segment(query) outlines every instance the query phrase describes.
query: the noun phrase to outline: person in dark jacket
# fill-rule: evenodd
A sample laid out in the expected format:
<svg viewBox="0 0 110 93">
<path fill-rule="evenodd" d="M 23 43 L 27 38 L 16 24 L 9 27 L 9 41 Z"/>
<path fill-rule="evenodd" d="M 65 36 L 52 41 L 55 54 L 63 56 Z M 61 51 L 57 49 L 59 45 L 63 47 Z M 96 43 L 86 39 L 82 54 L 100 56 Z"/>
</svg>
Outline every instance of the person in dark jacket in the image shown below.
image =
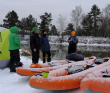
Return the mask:
<svg viewBox="0 0 110 93">
<path fill-rule="evenodd" d="M 84 57 L 81 55 L 77 53 L 70 53 L 72 54 L 68 54 L 66 57 L 67 60 L 77 61 L 81 61 L 84 60 Z"/>
<path fill-rule="evenodd" d="M 39 50 L 41 49 L 40 38 L 38 34 L 39 34 L 39 31 L 37 27 L 35 27 L 34 26 L 33 31 L 30 37 L 30 45 L 32 53 L 32 63 L 34 64 L 38 63 L 39 59 Z"/>
<path fill-rule="evenodd" d="M 19 50 L 21 47 L 20 39 L 19 38 L 17 34 L 18 34 L 18 30 L 16 26 L 10 28 L 10 32 L 11 32 L 9 36 L 9 44 L 10 58 L 10 64 L 9 62 L 10 68 L 10 72 L 16 72 L 16 66 L 17 68 L 19 61 L 20 63 L 20 55 Z"/>
<path fill-rule="evenodd" d="M 47 36 L 47 32 L 46 31 L 42 31 L 41 40 L 41 46 L 43 54 L 43 63 L 45 63 L 46 57 L 46 53 L 48 57 L 47 59 L 47 62 L 50 62 L 51 60 L 50 46 L 49 41 Z"/>
<path fill-rule="evenodd" d="M 69 37 L 68 42 L 69 42 L 68 53 L 68 54 L 75 53 L 77 48 L 78 38 L 77 39 L 75 31 L 72 31 L 71 33 L 71 37 Z"/>
</svg>

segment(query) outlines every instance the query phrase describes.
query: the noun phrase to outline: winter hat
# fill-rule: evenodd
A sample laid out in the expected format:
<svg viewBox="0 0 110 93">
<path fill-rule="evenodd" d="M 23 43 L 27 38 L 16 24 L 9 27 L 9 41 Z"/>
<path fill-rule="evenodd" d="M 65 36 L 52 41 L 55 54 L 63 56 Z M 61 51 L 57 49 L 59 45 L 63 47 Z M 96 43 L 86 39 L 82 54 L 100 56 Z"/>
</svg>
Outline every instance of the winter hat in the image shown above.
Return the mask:
<svg viewBox="0 0 110 93">
<path fill-rule="evenodd" d="M 34 32 L 38 30 L 38 28 L 37 27 L 33 27 L 33 30 Z"/>
<path fill-rule="evenodd" d="M 72 34 L 76 35 L 76 32 L 74 31 L 72 31 L 71 34 L 74 33 Z"/>
</svg>

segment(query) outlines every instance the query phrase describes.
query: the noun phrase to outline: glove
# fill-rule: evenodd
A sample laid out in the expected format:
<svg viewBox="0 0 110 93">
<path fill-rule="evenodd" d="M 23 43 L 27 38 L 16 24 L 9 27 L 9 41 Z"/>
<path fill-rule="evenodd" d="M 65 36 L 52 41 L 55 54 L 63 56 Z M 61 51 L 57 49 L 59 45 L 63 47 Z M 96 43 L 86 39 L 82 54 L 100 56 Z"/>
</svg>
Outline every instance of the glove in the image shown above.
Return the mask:
<svg viewBox="0 0 110 93">
<path fill-rule="evenodd" d="M 74 41 L 73 37 L 72 39 L 71 37 L 71 41 Z"/>
</svg>

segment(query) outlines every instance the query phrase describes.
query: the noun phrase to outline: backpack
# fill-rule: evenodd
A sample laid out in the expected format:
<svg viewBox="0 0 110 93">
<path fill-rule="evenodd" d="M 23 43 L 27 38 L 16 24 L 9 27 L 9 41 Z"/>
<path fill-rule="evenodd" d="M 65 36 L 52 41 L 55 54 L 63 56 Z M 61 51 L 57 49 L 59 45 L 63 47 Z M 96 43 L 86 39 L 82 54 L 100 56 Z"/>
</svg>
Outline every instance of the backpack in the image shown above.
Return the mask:
<svg viewBox="0 0 110 93">
<path fill-rule="evenodd" d="M 105 60 L 101 58 L 98 58 L 94 60 L 94 63 L 97 64 L 101 64 L 105 62 Z"/>
<path fill-rule="evenodd" d="M 67 69 L 69 74 L 74 74 L 79 72 L 84 71 L 84 67 L 81 65 L 77 65 L 75 66 L 71 66 L 67 68 L 69 69 Z"/>
</svg>

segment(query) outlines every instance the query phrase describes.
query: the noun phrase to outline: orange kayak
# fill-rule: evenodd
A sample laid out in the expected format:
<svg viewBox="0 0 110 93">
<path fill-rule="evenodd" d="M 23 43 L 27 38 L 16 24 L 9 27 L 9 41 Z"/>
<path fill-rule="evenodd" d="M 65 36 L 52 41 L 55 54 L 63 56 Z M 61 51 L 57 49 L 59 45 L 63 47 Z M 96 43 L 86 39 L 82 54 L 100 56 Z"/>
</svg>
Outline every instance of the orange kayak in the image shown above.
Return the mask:
<svg viewBox="0 0 110 93">
<path fill-rule="evenodd" d="M 83 61 L 75 62 L 61 65 L 57 66 L 50 67 L 49 65 L 48 64 L 48 63 L 43 64 L 46 66 L 48 65 L 49 67 L 41 68 L 24 68 L 20 67 L 22 68 L 17 68 L 16 71 L 16 73 L 22 76 L 32 76 L 36 74 L 42 74 L 42 71 L 52 71 L 63 67 L 67 67 L 72 65 L 76 65 L 80 63 L 81 65 L 81 62 L 85 62 L 86 63 L 88 61 L 92 60 L 92 61 L 97 57 L 93 56 L 94 57 L 88 57 L 84 59 L 86 60 Z M 65 63 L 68 61 L 58 61 L 61 63 Z M 52 62 L 51 61 L 51 63 L 52 63 Z M 54 63 L 55 63 L 55 62 L 54 61 Z M 58 63 L 58 62 L 57 61 L 57 63 Z M 50 64 L 50 63 L 49 62 L 49 64 Z"/>
<path fill-rule="evenodd" d="M 29 81 L 29 85 L 32 87 L 37 88 L 41 88 L 51 90 L 66 90 L 78 88 L 80 87 L 80 84 L 81 80 L 85 78 L 88 73 L 95 71 L 104 67 L 110 65 L 110 61 L 109 59 L 105 59 L 105 60 L 109 60 L 108 61 L 102 64 L 96 66 L 92 68 L 90 68 L 81 72 L 76 73 L 72 74 L 67 74 L 66 69 L 62 69 L 62 68 L 55 70 L 57 71 L 53 70 L 55 71 L 50 71 L 49 76 L 48 74 L 48 78 L 45 78 L 41 76 L 37 75 L 31 77 Z M 85 64 L 84 62 L 82 65 L 84 66 L 83 64 Z M 56 74 L 52 74 L 52 72 L 54 73 Z M 59 74 L 62 73 L 64 74 Z"/>
<path fill-rule="evenodd" d="M 93 72 L 88 74 L 86 78 L 84 78 L 81 82 L 80 87 L 83 92 L 84 93 L 110 93 L 110 74 L 107 73 L 110 73 L 110 66 L 108 66 L 104 68 Z M 104 73 L 102 73 L 103 70 Z"/>
</svg>

